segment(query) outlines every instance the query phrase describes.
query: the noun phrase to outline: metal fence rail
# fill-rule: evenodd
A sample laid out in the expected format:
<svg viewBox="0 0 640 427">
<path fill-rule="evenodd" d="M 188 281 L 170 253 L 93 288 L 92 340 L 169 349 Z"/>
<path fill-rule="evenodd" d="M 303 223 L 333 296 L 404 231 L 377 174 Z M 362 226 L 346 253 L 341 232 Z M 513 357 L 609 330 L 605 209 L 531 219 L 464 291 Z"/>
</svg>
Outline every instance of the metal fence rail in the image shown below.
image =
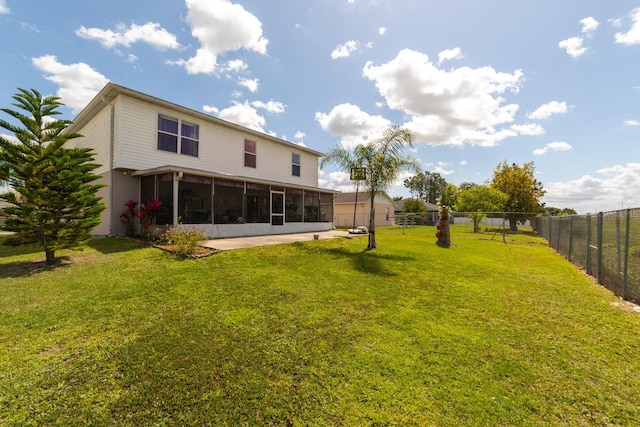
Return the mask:
<svg viewBox="0 0 640 427">
<path fill-rule="evenodd" d="M 533 226 L 540 236 L 546 239 L 555 250 L 574 264 L 582 268 L 602 285 L 624 299 L 638 303 L 640 299 L 640 208 L 635 208 L 584 215 L 535 217 Z"/>
</svg>

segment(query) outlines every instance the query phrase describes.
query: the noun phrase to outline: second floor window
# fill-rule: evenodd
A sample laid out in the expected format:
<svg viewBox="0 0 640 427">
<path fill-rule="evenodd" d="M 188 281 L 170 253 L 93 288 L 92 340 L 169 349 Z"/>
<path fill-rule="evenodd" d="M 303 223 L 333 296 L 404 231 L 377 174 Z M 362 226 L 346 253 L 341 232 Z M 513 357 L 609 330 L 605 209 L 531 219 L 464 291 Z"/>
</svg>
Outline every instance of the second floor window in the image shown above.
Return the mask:
<svg viewBox="0 0 640 427">
<path fill-rule="evenodd" d="M 299 177 L 301 172 L 300 159 L 300 154 L 294 153 L 292 153 L 292 176 L 296 176 Z"/>
<path fill-rule="evenodd" d="M 165 151 L 198 157 L 199 133 L 199 126 L 185 122 L 166 116 L 158 115 L 158 135 L 157 146 L 158 150 Z"/>
<path fill-rule="evenodd" d="M 256 168 L 257 163 L 256 146 L 256 141 L 244 140 L 244 166 L 247 167 Z"/>
</svg>

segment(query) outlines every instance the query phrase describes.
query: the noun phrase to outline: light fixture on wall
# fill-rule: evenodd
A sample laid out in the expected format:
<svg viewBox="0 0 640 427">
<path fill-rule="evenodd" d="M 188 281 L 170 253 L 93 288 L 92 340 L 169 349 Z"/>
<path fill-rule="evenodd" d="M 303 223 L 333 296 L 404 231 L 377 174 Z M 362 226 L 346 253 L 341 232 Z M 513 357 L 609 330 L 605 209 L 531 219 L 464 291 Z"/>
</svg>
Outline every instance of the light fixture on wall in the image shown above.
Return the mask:
<svg viewBox="0 0 640 427">
<path fill-rule="evenodd" d="M 176 172 L 175 175 L 175 180 L 178 181 L 182 179 L 183 175 L 184 175 L 182 171 L 178 172 Z"/>
</svg>

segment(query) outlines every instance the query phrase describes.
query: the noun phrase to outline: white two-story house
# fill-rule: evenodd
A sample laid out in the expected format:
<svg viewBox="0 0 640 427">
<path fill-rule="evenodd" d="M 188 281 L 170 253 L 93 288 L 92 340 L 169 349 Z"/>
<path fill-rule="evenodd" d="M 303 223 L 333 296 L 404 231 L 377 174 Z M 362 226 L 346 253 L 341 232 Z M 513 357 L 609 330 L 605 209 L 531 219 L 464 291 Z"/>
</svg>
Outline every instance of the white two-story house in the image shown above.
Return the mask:
<svg viewBox="0 0 640 427">
<path fill-rule="evenodd" d="M 89 147 L 95 151 L 95 162 L 101 165 L 95 172 L 101 176 L 100 182 L 106 185 L 100 193 L 107 208 L 102 214 L 101 224 L 94 229 L 95 235 L 123 235 L 126 230 L 119 217 L 126 208 L 125 202 L 132 199 L 144 204 L 154 196 L 162 202 L 160 213 L 154 218 L 155 224 L 196 227 L 212 238 L 322 231 L 333 229 L 335 191 L 318 188 L 318 161 L 322 153 L 109 82 L 79 114 L 66 131 L 80 133 L 82 137 L 70 140 L 68 144 L 73 147 Z"/>
</svg>

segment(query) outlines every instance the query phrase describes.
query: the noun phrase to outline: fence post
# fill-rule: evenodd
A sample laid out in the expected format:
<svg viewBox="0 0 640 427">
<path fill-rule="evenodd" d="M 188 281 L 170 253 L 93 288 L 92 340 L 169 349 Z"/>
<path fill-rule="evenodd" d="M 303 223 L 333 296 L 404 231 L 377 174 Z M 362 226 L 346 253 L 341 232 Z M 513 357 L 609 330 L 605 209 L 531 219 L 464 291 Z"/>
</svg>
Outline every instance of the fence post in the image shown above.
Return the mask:
<svg viewBox="0 0 640 427">
<path fill-rule="evenodd" d="M 570 262 L 571 260 L 572 251 L 573 245 L 573 231 L 574 219 L 574 215 L 570 215 L 569 233 L 569 237 L 568 254 L 567 258 Z"/>
<path fill-rule="evenodd" d="M 601 281 L 603 257 L 603 212 L 599 212 L 597 219 L 597 246 L 598 250 L 597 257 L 597 283 L 602 283 Z"/>
<path fill-rule="evenodd" d="M 591 215 L 589 212 L 586 216 L 586 271 L 588 275 L 592 275 L 591 260 Z"/>
<path fill-rule="evenodd" d="M 625 234 L 624 257 L 623 277 L 622 286 L 622 297 L 625 301 L 627 298 L 627 291 L 628 269 L 629 246 L 630 230 L 630 224 L 631 210 L 627 208 L 626 217 L 626 230 Z"/>
</svg>

